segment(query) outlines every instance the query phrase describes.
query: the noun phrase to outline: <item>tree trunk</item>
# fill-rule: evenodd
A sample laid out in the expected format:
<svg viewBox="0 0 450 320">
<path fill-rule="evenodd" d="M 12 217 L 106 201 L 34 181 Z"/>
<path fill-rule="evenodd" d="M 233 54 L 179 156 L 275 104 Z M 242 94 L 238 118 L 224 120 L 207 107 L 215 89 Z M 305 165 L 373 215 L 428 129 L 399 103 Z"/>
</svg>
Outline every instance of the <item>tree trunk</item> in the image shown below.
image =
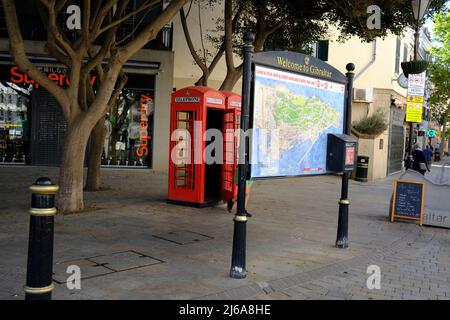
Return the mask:
<svg viewBox="0 0 450 320">
<path fill-rule="evenodd" d="M 242 64 L 233 70 L 228 72 L 226 77 L 221 85 L 220 89 L 218 90 L 228 91 L 232 91 L 232 90 L 242 75 Z"/>
<path fill-rule="evenodd" d="M 88 162 L 87 180 L 85 189 L 88 191 L 96 191 L 100 190 L 101 182 L 101 177 L 100 173 L 101 161 L 106 133 L 106 129 L 104 124 L 104 120 L 102 117 L 97 123 L 92 131 L 91 136 L 91 147 Z"/>
<path fill-rule="evenodd" d="M 60 166 L 59 185 L 60 189 L 57 199 L 57 205 L 59 213 L 74 212 L 82 210 L 84 206 L 83 195 L 83 175 L 85 152 L 87 143 L 92 127 L 89 127 L 86 120 L 77 119 L 69 123 L 67 129 L 64 141 L 64 147 L 62 153 L 62 158 Z"/>
</svg>

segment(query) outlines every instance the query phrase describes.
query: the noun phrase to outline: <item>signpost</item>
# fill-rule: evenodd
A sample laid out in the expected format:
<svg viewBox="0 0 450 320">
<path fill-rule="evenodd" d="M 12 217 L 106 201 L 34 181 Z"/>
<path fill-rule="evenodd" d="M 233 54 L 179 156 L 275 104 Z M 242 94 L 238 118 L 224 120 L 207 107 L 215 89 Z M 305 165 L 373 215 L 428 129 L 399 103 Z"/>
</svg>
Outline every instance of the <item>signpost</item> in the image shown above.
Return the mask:
<svg viewBox="0 0 450 320">
<path fill-rule="evenodd" d="M 429 129 L 427 132 L 427 136 L 430 138 L 432 138 L 436 137 L 436 131 L 433 129 Z"/>
<path fill-rule="evenodd" d="M 241 133 L 240 137 L 239 158 L 246 160 L 238 164 L 238 188 L 237 211 L 234 220 L 233 244 L 230 277 L 239 279 L 246 278 L 246 232 L 247 218 L 245 204 L 246 179 L 337 173 L 342 173 L 341 197 L 339 203 L 339 212 L 336 248 L 348 248 L 348 183 L 350 171 L 356 167 L 357 144 L 350 135 L 353 79 L 355 66 L 351 63 L 346 66 L 347 71 L 345 75 L 327 63 L 310 56 L 294 52 L 278 51 L 253 53 L 254 34 L 246 33 L 244 37 L 243 55 L 244 59 L 243 66 Z M 333 134 L 347 137 L 348 143 L 340 144 L 347 149 L 341 151 L 344 156 L 339 158 L 342 162 L 342 167 L 351 169 L 336 172 L 327 170 L 327 150 L 328 136 Z M 247 134 L 247 129 L 252 129 L 251 133 Z"/>
<path fill-rule="evenodd" d="M 407 102 L 406 121 L 413 123 L 422 123 L 422 113 L 424 101 L 425 88 L 426 78 L 426 73 L 424 72 L 419 74 L 410 74 L 408 77 L 408 89 Z"/>
<path fill-rule="evenodd" d="M 423 103 L 424 97 L 422 96 L 411 96 L 407 95 L 407 100 L 406 121 L 408 122 L 421 123 L 422 121 Z"/>
<path fill-rule="evenodd" d="M 410 122 L 409 137 L 409 143 L 408 168 L 412 168 L 413 159 L 412 154 L 413 136 L 413 123 L 422 123 L 422 112 L 424 100 L 426 77 L 426 72 L 423 72 L 419 74 L 409 74 L 408 77 L 407 105 L 406 112 L 406 122 Z"/>
<path fill-rule="evenodd" d="M 425 181 L 395 180 L 394 185 L 393 201 L 391 215 L 391 222 L 394 222 L 395 218 L 397 218 L 420 221 L 419 222 L 421 226 L 423 222 L 425 187 Z"/>
<path fill-rule="evenodd" d="M 424 96 L 425 91 L 426 77 L 426 72 L 423 72 L 419 74 L 409 74 L 408 79 L 408 89 L 407 94 L 411 96 Z"/>
</svg>

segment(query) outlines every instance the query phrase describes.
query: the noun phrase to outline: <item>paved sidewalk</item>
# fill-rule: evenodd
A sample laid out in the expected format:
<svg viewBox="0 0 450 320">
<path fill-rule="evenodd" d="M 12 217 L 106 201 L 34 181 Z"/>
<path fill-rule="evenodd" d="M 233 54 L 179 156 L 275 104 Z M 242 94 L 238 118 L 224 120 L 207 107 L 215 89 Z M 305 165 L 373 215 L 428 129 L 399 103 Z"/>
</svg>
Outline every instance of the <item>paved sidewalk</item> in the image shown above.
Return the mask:
<svg viewBox="0 0 450 320">
<path fill-rule="evenodd" d="M 86 194 L 86 203 L 91 207 L 90 211 L 72 215 L 57 216 L 55 225 L 54 276 L 56 287 L 53 295 L 55 299 L 408 299 L 450 299 L 450 232 L 446 229 L 421 227 L 414 223 L 397 222 L 393 224 L 386 220 L 394 177 L 370 183 L 350 182 L 350 222 L 349 229 L 350 249 L 334 249 L 340 189 L 340 177 L 324 176 L 292 179 L 256 181 L 250 201 L 249 210 L 253 215 L 248 224 L 247 245 L 247 261 L 248 277 L 243 280 L 229 279 L 228 274 L 230 266 L 233 227 L 232 216 L 222 207 L 198 209 L 171 205 L 165 203 L 167 176 L 147 170 L 126 170 L 104 169 L 103 174 L 106 191 Z M 57 170 L 53 168 L 19 167 L 0 167 L 0 185 L 0 299 L 23 299 L 22 287 L 25 281 L 30 196 L 27 187 L 39 176 L 48 176 L 56 181 Z M 82 273 L 81 290 L 68 290 L 64 283 L 69 275 L 64 272 L 72 264 L 80 265 Z M 378 265 L 381 270 L 381 290 L 367 290 L 366 281 L 369 276 L 366 272 L 368 265 Z"/>
</svg>

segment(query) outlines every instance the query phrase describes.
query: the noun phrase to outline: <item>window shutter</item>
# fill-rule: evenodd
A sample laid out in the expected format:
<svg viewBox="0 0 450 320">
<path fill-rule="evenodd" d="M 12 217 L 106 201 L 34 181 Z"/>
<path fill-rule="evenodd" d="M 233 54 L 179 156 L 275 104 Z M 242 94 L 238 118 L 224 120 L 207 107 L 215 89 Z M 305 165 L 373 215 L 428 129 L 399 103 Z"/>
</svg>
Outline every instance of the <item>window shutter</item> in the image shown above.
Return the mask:
<svg viewBox="0 0 450 320">
<path fill-rule="evenodd" d="M 319 40 L 318 43 L 318 51 L 317 55 L 318 59 L 319 59 L 323 61 L 328 61 L 329 45 L 329 41 L 327 40 Z"/>
</svg>

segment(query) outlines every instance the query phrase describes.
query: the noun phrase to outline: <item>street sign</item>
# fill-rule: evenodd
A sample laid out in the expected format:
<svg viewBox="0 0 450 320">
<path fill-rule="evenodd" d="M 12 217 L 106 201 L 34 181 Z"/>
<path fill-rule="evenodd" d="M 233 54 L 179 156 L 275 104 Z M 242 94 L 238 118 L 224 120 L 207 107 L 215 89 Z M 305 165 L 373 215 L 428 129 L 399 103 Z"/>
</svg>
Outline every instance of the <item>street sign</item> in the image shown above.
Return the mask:
<svg viewBox="0 0 450 320">
<path fill-rule="evenodd" d="M 408 88 L 408 79 L 404 74 L 403 72 L 398 78 L 397 81 L 399 85 L 403 88 Z"/>
<path fill-rule="evenodd" d="M 408 95 L 407 98 L 407 102 L 419 103 L 423 103 L 424 101 L 424 97 L 422 96 L 416 96 Z"/>
<path fill-rule="evenodd" d="M 415 96 L 424 96 L 425 90 L 426 77 L 426 73 L 424 71 L 423 73 L 417 74 L 410 74 L 408 77 L 408 95 Z"/>
<path fill-rule="evenodd" d="M 406 113 L 406 122 L 410 122 L 421 123 L 422 121 L 422 115 L 423 103 L 417 102 L 409 102 L 408 100 L 407 104 Z"/>
<path fill-rule="evenodd" d="M 427 136 L 431 138 L 436 137 L 436 131 L 433 129 L 429 129 L 427 132 Z"/>
</svg>

